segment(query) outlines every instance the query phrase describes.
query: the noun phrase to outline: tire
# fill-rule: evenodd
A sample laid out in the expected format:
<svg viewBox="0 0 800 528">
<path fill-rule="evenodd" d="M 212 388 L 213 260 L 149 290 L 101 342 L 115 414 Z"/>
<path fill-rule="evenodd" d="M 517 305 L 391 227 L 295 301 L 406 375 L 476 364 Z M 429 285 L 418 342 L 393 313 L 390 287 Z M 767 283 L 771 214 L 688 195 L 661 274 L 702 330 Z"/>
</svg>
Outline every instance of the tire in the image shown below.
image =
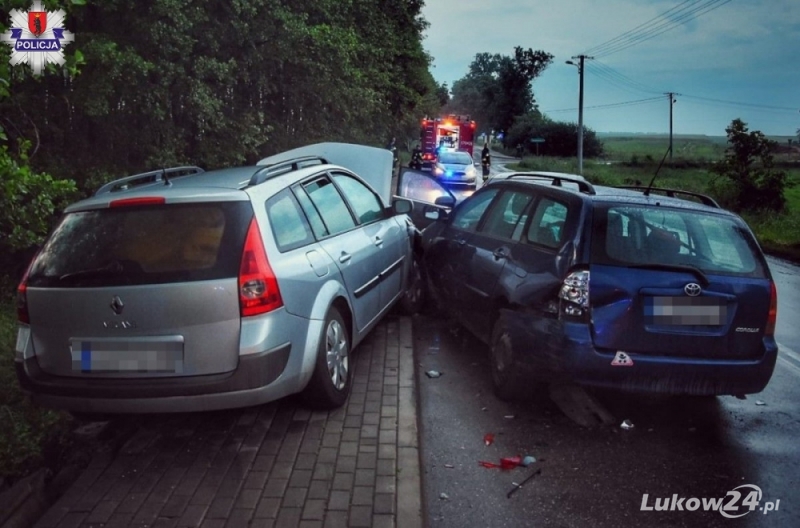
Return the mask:
<svg viewBox="0 0 800 528">
<path fill-rule="evenodd" d="M 506 401 L 516 399 L 521 395 L 522 385 L 516 369 L 516 355 L 511 337 L 504 323 L 499 319 L 493 329 L 489 352 L 490 356 L 492 384 L 496 396 L 500 399 Z"/>
<path fill-rule="evenodd" d="M 402 297 L 400 303 L 400 308 L 403 313 L 407 315 L 414 315 L 420 312 L 424 306 L 426 294 L 426 288 L 425 279 L 422 273 L 421 267 L 417 258 L 413 258 L 408 287 Z"/>
<path fill-rule="evenodd" d="M 340 407 L 345 403 L 350 393 L 352 374 L 350 358 L 350 342 L 346 323 L 336 307 L 331 307 L 326 318 L 320 338 L 314 371 L 308 385 L 303 393 L 303 398 L 310 407 L 321 409 L 332 409 Z"/>
</svg>

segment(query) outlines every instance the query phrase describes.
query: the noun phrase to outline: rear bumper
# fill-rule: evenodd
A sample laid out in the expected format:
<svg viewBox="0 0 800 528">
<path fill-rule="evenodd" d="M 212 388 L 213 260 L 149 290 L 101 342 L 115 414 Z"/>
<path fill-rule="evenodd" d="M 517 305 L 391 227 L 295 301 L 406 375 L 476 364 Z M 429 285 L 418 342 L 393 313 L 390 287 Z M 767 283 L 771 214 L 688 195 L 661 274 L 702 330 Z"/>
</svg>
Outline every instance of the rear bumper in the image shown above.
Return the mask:
<svg viewBox="0 0 800 528">
<path fill-rule="evenodd" d="M 286 369 L 291 353 L 291 344 L 287 343 L 273 349 L 240 357 L 238 368 L 229 373 L 203 376 L 139 379 L 91 379 L 54 376 L 43 372 L 34 357 L 15 363 L 16 373 L 22 390 L 29 394 L 34 402 L 45 406 L 79 412 L 114 413 L 184 412 L 214 410 L 255 405 L 283 397 L 279 379 Z"/>
<path fill-rule="evenodd" d="M 599 350 L 594 347 L 588 325 L 534 317 L 526 314 L 508 315 L 510 331 L 521 370 L 535 379 L 566 381 L 588 386 L 647 393 L 698 395 L 731 395 L 759 393 L 766 387 L 774 371 L 778 349 L 774 339 L 765 339 L 762 354 L 755 359 L 719 359 L 657 356 L 629 353 L 632 366 L 612 366 L 616 351 Z"/>
</svg>

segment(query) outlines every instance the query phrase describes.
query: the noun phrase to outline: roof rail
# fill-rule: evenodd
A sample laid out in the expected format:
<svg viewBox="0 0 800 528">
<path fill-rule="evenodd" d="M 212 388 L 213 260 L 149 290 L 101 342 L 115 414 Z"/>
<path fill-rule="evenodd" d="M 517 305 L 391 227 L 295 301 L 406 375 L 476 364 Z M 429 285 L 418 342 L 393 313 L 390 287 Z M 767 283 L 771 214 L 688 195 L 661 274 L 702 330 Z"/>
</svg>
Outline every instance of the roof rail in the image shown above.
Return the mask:
<svg viewBox="0 0 800 528">
<path fill-rule="evenodd" d="M 151 184 L 163 181 L 166 186 L 170 183 L 167 175 L 173 174 L 178 177 L 187 176 L 198 174 L 205 172 L 202 168 L 195 166 L 180 166 L 170 168 L 160 169 L 121 178 L 105 184 L 95 192 L 95 196 L 107 193 L 125 191 L 138 186 L 147 184 Z"/>
<path fill-rule="evenodd" d="M 581 192 L 592 195 L 597 194 L 592 184 L 582 178 L 579 179 L 570 175 L 541 174 L 533 173 L 516 173 L 505 178 L 508 180 L 515 178 L 520 178 L 537 179 L 550 180 L 552 186 L 563 187 L 562 183 L 565 182 L 576 184 Z"/>
<path fill-rule="evenodd" d="M 319 156 L 304 156 L 301 157 L 289 159 L 261 167 L 254 173 L 246 187 L 258 185 L 262 183 L 271 177 L 277 176 L 291 172 L 307 166 L 318 164 L 328 164 L 327 160 Z"/>
<path fill-rule="evenodd" d="M 699 199 L 702 204 L 708 206 L 716 208 L 721 208 L 719 204 L 714 199 L 707 195 L 690 191 L 675 189 L 653 187 L 648 190 L 651 192 L 655 191 L 665 193 L 667 197 L 681 199 L 681 195 L 689 196 Z M 614 188 L 633 190 L 641 191 L 644 192 L 647 188 L 639 186 L 614 186 Z"/>
</svg>

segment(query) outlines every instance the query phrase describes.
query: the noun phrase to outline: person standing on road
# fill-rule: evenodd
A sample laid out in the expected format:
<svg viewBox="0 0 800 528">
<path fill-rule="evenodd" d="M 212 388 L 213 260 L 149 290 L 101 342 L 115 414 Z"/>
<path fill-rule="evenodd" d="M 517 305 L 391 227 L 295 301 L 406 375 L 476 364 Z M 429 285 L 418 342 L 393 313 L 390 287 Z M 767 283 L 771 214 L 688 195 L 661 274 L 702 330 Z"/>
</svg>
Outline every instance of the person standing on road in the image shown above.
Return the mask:
<svg viewBox="0 0 800 528">
<path fill-rule="evenodd" d="M 487 141 L 485 144 L 481 154 L 481 159 L 483 180 L 485 181 L 488 177 L 490 173 L 491 160 L 491 156 Z"/>
</svg>

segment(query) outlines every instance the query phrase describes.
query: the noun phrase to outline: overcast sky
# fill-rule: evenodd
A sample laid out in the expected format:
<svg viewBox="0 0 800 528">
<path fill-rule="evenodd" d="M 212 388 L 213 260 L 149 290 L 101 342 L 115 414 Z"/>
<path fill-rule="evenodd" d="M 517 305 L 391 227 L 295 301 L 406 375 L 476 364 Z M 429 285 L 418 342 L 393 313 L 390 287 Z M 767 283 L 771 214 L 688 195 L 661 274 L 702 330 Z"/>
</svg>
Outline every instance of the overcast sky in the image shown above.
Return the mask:
<svg viewBox="0 0 800 528">
<path fill-rule="evenodd" d="M 584 124 L 598 132 L 632 132 L 669 133 L 669 102 L 665 92 L 679 93 L 673 106 L 675 134 L 725 135 L 725 129 L 735 117 L 743 119 L 751 129 L 770 135 L 793 135 L 800 126 L 800 0 L 566 0 L 545 2 L 533 0 L 427 0 L 423 13 L 430 25 L 423 44 L 434 59 L 433 74 L 437 81 L 451 84 L 465 75 L 476 54 L 484 52 L 512 55 L 515 45 L 553 53 L 554 61 L 532 85 L 540 109 L 553 119 L 577 122 L 579 79 L 577 68 L 564 63 L 573 56 L 586 52 L 597 60 L 587 61 L 584 97 Z M 623 105 L 603 108 L 591 108 L 618 103 Z"/>
</svg>

